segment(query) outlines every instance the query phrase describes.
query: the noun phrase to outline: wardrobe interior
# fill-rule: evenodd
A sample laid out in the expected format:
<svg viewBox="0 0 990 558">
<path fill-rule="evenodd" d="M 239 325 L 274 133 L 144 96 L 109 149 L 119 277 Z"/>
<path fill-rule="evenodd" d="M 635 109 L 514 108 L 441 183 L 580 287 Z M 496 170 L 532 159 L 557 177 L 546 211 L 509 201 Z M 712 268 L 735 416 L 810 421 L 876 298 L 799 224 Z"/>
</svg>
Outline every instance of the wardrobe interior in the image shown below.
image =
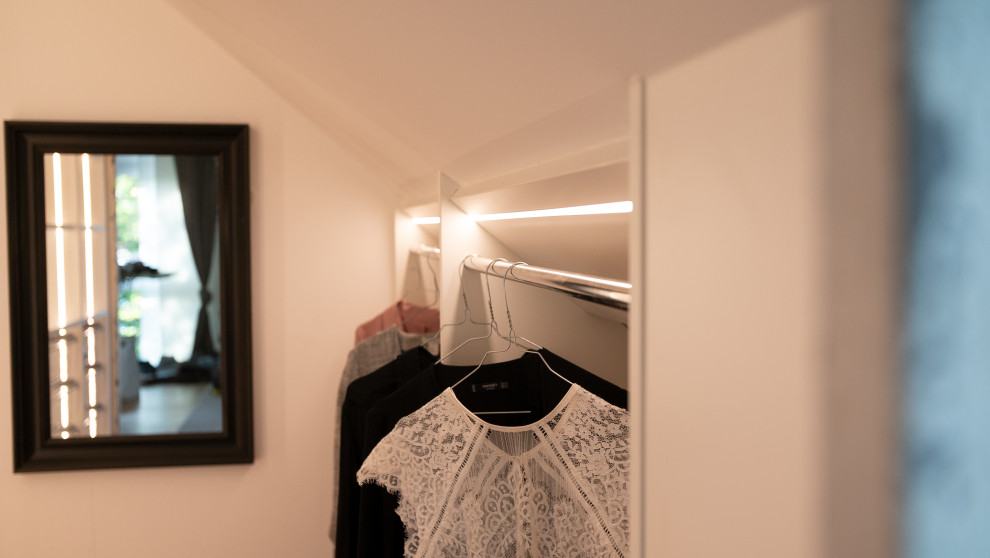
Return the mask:
<svg viewBox="0 0 990 558">
<path fill-rule="evenodd" d="M 516 5 L 491 19 L 479 4 L 377 6 L 370 4 L 205 0 L 0 2 L 0 112 L 4 119 L 244 123 L 251 127 L 251 232 L 255 462 L 249 465 L 151 468 L 18 474 L 12 472 L 9 322 L 0 324 L 0 556 L 170 556 L 317 557 L 334 552 L 327 535 L 336 393 L 356 326 L 399 299 L 438 308 L 442 351 L 487 333 L 493 315 L 502 334 L 514 332 L 629 392 L 633 458 L 633 555 L 696 558 L 731 555 L 772 557 L 894 556 L 896 544 L 896 352 L 899 228 L 896 2 L 779 0 L 634 3 L 630 11 L 595 2 Z M 463 268 L 470 255 L 615 280 L 632 286 L 629 311 Z M 471 216 L 633 201 L 632 213 L 482 221 Z M 456 350 L 449 364 L 474 364 L 506 342 L 496 335 Z M 514 350 L 487 356 L 486 363 L 520 356 Z"/>
<path fill-rule="evenodd" d="M 508 333 L 510 316 L 514 332 L 619 386 L 628 387 L 629 236 L 632 219 L 630 183 L 629 90 L 640 86 L 636 82 L 615 87 L 591 100 L 516 132 L 514 136 L 482 148 L 433 177 L 436 200 L 397 209 L 395 221 L 396 298 L 440 308 L 440 348 L 444 355 L 473 337 L 486 335 L 492 317 L 501 333 Z M 617 304 L 589 301 L 587 296 L 569 296 L 565 291 L 542 288 L 512 280 L 513 271 L 502 266 L 487 273 L 478 272 L 490 260 L 500 260 L 509 264 L 522 263 L 567 273 L 592 276 L 614 281 Z M 444 361 L 450 364 L 477 364 L 486 352 L 502 349 L 505 341 L 496 335 L 460 348 Z M 567 131 L 569 146 L 532 155 L 518 146 L 532 144 L 561 145 L 553 136 L 562 132 L 554 127 L 563 119 L 580 123 Z M 531 217 L 526 212 L 602 206 L 620 205 L 618 212 L 578 215 Z M 486 363 L 520 356 L 517 348 L 505 353 L 491 353 Z M 574 138 L 583 134 L 583 145 Z M 438 253 L 422 249 L 438 247 Z"/>
</svg>

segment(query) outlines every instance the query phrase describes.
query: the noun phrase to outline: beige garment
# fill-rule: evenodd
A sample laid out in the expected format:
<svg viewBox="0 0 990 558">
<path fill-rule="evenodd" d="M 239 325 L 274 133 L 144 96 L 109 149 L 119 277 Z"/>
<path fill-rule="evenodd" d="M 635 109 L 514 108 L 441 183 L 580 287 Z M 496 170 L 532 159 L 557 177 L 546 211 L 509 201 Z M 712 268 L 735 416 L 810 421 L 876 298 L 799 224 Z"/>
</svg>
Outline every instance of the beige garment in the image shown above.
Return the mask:
<svg viewBox="0 0 990 558">
<path fill-rule="evenodd" d="M 387 308 L 377 316 L 357 327 L 355 334 L 355 344 L 359 343 L 365 339 L 391 326 L 397 326 L 400 331 L 407 333 L 436 333 L 439 329 L 439 310 L 432 308 L 426 308 L 401 300 Z"/>
</svg>

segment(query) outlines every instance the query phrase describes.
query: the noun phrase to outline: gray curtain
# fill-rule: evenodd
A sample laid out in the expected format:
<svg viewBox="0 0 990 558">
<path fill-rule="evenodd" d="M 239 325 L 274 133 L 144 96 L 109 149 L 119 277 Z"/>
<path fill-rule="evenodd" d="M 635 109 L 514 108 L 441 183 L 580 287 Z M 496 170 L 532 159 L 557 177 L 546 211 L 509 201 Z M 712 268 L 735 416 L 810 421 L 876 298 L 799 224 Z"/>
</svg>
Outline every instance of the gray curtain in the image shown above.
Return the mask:
<svg viewBox="0 0 990 558">
<path fill-rule="evenodd" d="M 201 305 L 192 353 L 193 357 L 204 355 L 217 355 L 217 351 L 213 346 L 208 317 L 207 307 L 213 295 L 207 288 L 214 247 L 214 234 L 217 224 L 217 201 L 219 182 L 217 158 L 213 156 L 175 156 L 178 180 L 187 232 L 193 257 L 201 283 Z"/>
</svg>

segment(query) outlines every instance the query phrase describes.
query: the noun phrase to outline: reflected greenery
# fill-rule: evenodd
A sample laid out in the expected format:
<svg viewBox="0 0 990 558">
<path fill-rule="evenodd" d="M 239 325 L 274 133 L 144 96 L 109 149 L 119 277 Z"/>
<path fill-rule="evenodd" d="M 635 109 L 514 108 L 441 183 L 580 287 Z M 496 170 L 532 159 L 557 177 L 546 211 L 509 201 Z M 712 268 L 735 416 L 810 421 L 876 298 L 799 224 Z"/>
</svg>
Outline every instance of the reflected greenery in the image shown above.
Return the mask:
<svg viewBox="0 0 990 558">
<path fill-rule="evenodd" d="M 117 263 L 131 260 L 128 254 L 138 254 L 139 242 L 138 218 L 139 220 L 137 192 L 138 182 L 136 176 L 125 174 L 117 174 L 115 184 L 117 251 Z M 118 294 L 118 326 L 121 337 L 140 337 L 141 295 L 129 282 L 122 282 Z"/>
</svg>

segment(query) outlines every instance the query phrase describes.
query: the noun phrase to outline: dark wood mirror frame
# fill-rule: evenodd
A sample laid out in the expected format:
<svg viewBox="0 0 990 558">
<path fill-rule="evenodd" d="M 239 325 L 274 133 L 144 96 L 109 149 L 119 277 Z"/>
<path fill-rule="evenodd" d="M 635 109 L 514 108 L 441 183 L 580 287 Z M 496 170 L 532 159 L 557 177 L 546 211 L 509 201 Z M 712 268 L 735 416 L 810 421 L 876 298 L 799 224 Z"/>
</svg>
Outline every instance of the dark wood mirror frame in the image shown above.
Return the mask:
<svg viewBox="0 0 990 558">
<path fill-rule="evenodd" d="M 14 472 L 126 467 L 237 463 L 253 462 L 252 380 L 248 129 L 247 125 L 85 123 L 6 121 L 5 126 L 12 375 Z M 220 317 L 222 354 L 220 376 L 224 426 L 222 432 L 210 433 L 59 439 L 51 438 L 46 277 L 45 204 L 43 155 L 50 152 L 211 155 L 219 156 Z"/>
</svg>

